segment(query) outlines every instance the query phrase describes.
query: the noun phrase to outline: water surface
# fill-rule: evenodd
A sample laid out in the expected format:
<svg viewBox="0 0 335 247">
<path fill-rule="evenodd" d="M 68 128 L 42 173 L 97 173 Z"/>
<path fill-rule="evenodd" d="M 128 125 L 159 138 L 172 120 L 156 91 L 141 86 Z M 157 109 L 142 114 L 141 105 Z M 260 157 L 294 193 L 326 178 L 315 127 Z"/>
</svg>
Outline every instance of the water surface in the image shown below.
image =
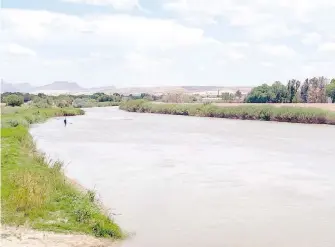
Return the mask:
<svg viewBox="0 0 335 247">
<path fill-rule="evenodd" d="M 162 115 L 130 113 L 113 108 L 95 108 L 86 110 L 86 115 L 69 118 L 70 123 L 65 129 L 62 119 L 53 119 L 44 124 L 33 127 L 30 131 L 36 139 L 39 147 L 54 159 L 58 158 L 66 162 L 66 174 L 88 188 L 96 188 L 104 204 L 112 210 L 118 223 L 127 231 L 136 232 L 136 236 L 122 243 L 122 247 L 226 247 L 335 247 L 335 127 L 323 125 L 308 125 L 268 122 L 218 119 Z"/>
</svg>

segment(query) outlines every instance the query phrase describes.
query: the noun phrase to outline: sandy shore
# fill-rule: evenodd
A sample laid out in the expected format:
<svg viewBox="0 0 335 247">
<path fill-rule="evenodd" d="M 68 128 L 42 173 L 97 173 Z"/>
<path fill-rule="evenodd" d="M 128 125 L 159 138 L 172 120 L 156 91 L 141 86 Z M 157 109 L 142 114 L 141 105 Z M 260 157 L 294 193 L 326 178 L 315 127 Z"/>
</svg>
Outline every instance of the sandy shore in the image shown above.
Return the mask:
<svg viewBox="0 0 335 247">
<path fill-rule="evenodd" d="M 38 231 L 22 227 L 17 228 L 15 227 L 10 227 L 2 226 L 1 231 L 1 246 L 8 247 L 50 247 L 101 247 L 118 246 L 118 244 L 107 239 L 99 239 L 91 236 L 76 234 L 63 234 L 50 232 Z"/>
</svg>

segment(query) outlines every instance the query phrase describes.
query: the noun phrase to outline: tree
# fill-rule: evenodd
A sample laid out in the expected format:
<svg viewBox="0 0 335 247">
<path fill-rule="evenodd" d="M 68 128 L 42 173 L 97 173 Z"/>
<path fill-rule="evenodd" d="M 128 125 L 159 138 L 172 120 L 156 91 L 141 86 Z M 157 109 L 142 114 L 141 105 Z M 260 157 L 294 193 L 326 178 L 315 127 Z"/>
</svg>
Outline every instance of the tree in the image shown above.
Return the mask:
<svg viewBox="0 0 335 247">
<path fill-rule="evenodd" d="M 170 92 L 172 93 L 168 93 L 164 95 L 163 94 L 162 100 L 163 102 L 168 103 L 191 103 L 193 100 L 189 95 L 178 92 Z"/>
<path fill-rule="evenodd" d="M 106 94 L 101 92 L 98 92 L 93 94 L 89 97 L 92 99 L 98 100 L 98 98 L 103 98 L 104 96 L 108 96 Z"/>
<path fill-rule="evenodd" d="M 292 79 L 291 81 L 290 79 L 287 85 L 288 95 L 288 99 L 289 103 L 291 103 L 298 100 L 296 100 L 297 98 L 297 93 L 300 87 L 301 83 L 299 80 Z"/>
<path fill-rule="evenodd" d="M 223 100 L 227 102 L 235 100 L 234 99 L 234 94 L 227 92 L 225 92 L 221 94 L 222 101 Z"/>
<path fill-rule="evenodd" d="M 28 93 L 26 93 L 22 96 L 24 97 L 24 102 L 28 102 L 32 100 L 32 96 Z"/>
<path fill-rule="evenodd" d="M 14 94 L 13 94 L 6 96 L 4 99 L 5 103 L 10 106 L 21 106 L 24 102 L 24 98 L 25 97 Z"/>
<path fill-rule="evenodd" d="M 237 90 L 235 94 L 235 97 L 239 99 L 241 99 L 242 95 L 241 91 L 239 90 Z"/>
<path fill-rule="evenodd" d="M 308 103 L 308 99 L 309 83 L 309 79 L 307 78 L 304 82 L 301 88 L 300 95 L 301 101 L 304 103 Z"/>
<path fill-rule="evenodd" d="M 327 101 L 326 88 L 327 82 L 328 80 L 324 77 L 315 77 L 309 80 L 308 100 L 308 103 L 326 103 Z"/>
<path fill-rule="evenodd" d="M 288 90 L 286 86 L 279 81 L 277 81 L 272 84 L 271 89 L 270 98 L 272 103 L 283 103 L 287 101 L 288 95 Z"/>
<path fill-rule="evenodd" d="M 41 98 L 47 98 L 47 95 L 43 93 L 38 93 L 37 96 Z"/>
<path fill-rule="evenodd" d="M 335 78 L 326 86 L 326 90 L 327 96 L 331 98 L 332 99 L 332 103 L 335 103 Z"/>
<path fill-rule="evenodd" d="M 245 102 L 250 103 L 266 103 L 271 102 L 271 88 L 269 85 L 265 84 L 262 85 L 254 88 L 253 88 L 246 98 L 245 101 Z"/>
</svg>

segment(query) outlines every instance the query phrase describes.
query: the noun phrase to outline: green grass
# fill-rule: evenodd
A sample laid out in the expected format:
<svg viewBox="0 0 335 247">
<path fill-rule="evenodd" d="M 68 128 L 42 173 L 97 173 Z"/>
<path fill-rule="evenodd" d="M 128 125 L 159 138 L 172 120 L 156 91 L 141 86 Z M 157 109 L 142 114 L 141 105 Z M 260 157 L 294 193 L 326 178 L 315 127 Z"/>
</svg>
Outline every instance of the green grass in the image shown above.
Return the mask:
<svg viewBox="0 0 335 247">
<path fill-rule="evenodd" d="M 108 237 L 116 239 L 122 238 L 123 234 L 118 225 L 114 223 L 112 219 L 109 215 L 102 213 L 101 208 L 95 198 L 95 195 L 93 191 L 83 192 L 67 180 L 62 171 L 62 162 L 49 162 L 42 153 L 37 152 L 36 147 L 28 131 L 29 125 L 32 123 L 41 122 L 51 117 L 60 116 L 71 116 L 83 114 L 83 111 L 79 109 L 52 108 L 48 109 L 26 108 L 21 108 L 2 108 L 2 116 L 1 141 L 2 146 L 1 153 L 1 203 L 2 207 L 1 218 L 1 223 L 9 225 L 20 225 L 27 224 L 33 228 L 37 229 L 48 230 L 59 232 L 76 232 L 94 235 L 100 237 Z"/>
<path fill-rule="evenodd" d="M 154 113 L 178 115 L 207 117 L 224 118 L 250 120 L 276 121 L 283 122 L 318 124 L 326 124 L 335 125 L 335 113 L 328 111 L 316 108 L 292 107 L 277 107 L 269 105 L 248 105 L 248 104 L 237 106 L 225 106 L 223 107 L 210 104 L 158 104 L 152 103 L 142 100 L 133 100 L 124 102 L 120 105 L 120 109 L 132 112 L 141 112 Z"/>
<path fill-rule="evenodd" d="M 120 102 L 98 102 L 96 106 L 98 107 L 102 107 L 115 106 L 119 106 L 120 104 Z"/>
<path fill-rule="evenodd" d="M 95 100 L 91 99 L 78 99 L 74 101 L 73 106 L 77 108 L 85 108 L 100 107 L 120 106 L 120 102 L 113 102 L 109 101 L 103 102 L 99 102 Z"/>
</svg>

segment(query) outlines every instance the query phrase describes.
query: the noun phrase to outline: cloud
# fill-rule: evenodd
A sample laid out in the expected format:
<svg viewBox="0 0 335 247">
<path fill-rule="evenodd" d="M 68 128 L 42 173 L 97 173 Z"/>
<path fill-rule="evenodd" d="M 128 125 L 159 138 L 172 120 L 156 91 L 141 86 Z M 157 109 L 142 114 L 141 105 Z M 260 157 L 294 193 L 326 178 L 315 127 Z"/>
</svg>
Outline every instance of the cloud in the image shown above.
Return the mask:
<svg viewBox="0 0 335 247">
<path fill-rule="evenodd" d="M 247 42 L 230 42 L 227 44 L 233 47 L 246 48 L 250 47 L 250 44 Z"/>
<path fill-rule="evenodd" d="M 252 26 L 251 26 L 247 29 L 247 33 L 249 38 L 256 41 L 261 41 L 269 39 L 278 39 L 285 38 L 299 34 L 301 31 L 297 28 L 289 27 L 289 25 L 281 23 L 273 22 L 265 23 L 267 22 L 258 25 Z"/>
<path fill-rule="evenodd" d="M 317 11 L 335 7 L 335 4 L 333 0 L 322 0 L 318 1 L 310 0 L 272 0 L 268 1 L 262 0 L 246 0 L 242 1 L 224 0 L 199 0 L 195 1 L 191 0 L 166 0 L 163 6 L 165 9 L 176 12 L 183 15 L 191 15 L 196 16 L 205 15 L 209 17 L 228 16 L 233 19 L 240 16 L 246 15 L 246 22 L 252 20 L 252 25 L 256 22 L 261 22 L 270 17 L 276 17 L 279 12 L 285 12 L 289 15 L 287 17 L 295 16 L 295 19 L 302 21 L 302 17 L 306 21 L 309 14 L 309 20 L 315 16 L 310 16 Z"/>
<path fill-rule="evenodd" d="M 237 61 L 241 60 L 246 59 L 246 56 L 242 53 L 241 52 L 232 50 L 233 51 L 229 51 L 227 54 L 227 56 L 230 60 Z"/>
<path fill-rule="evenodd" d="M 270 62 L 266 61 L 264 61 L 260 63 L 262 66 L 267 67 L 274 67 L 274 64 Z"/>
<path fill-rule="evenodd" d="M 322 35 L 318 34 L 320 33 L 314 32 L 310 32 L 312 33 L 308 33 L 304 34 L 302 39 L 301 42 L 306 45 L 311 45 L 318 44 L 322 39 Z"/>
<path fill-rule="evenodd" d="M 1 50 L 11 55 L 28 56 L 36 56 L 36 52 L 33 50 L 23 46 L 16 44 L 12 43 L 5 46 L 3 46 Z"/>
<path fill-rule="evenodd" d="M 140 6 L 139 5 L 138 0 L 61 0 L 65 2 L 77 3 L 93 5 L 100 5 L 102 6 L 111 5 L 114 9 L 119 10 L 130 10 Z"/>
<path fill-rule="evenodd" d="M 34 82 L 42 84 L 46 80 L 55 80 L 59 79 L 77 81 L 81 83 L 110 83 L 107 78 L 114 78 L 114 82 L 119 85 L 126 84 L 131 85 L 164 83 L 169 84 L 184 84 L 207 79 L 204 73 L 203 78 L 199 77 L 196 68 L 204 67 L 206 72 L 215 75 L 223 70 L 216 62 L 224 60 L 237 62 L 245 57 L 243 49 L 248 49 L 248 44 L 244 42 L 223 43 L 211 37 L 205 36 L 203 29 L 185 26 L 174 20 L 168 19 L 149 18 L 122 14 L 105 15 L 97 14 L 79 16 L 40 10 L 3 9 L 2 14 L 4 39 L 0 42 L 12 43 L 34 48 L 38 53 L 38 57 L 33 61 L 26 59 L 22 59 L 0 64 L 8 80 L 27 80 L 32 77 Z M 22 73 L 18 74 L 14 72 L 13 67 L 22 67 Z M 220 81 L 220 77 L 215 77 L 215 81 Z M 44 72 L 36 74 L 37 69 Z"/>
<path fill-rule="evenodd" d="M 64 13 L 42 10 L 12 9 L 2 9 L 2 36 L 0 40 L 0 46 L 6 48 L 6 52 L 1 55 L 0 68 L 3 77 L 10 81 L 26 81 L 41 84 L 49 83 L 54 80 L 67 80 L 76 81 L 84 86 L 105 85 L 127 86 L 132 85 L 190 85 L 194 84 L 231 85 L 255 85 L 263 81 L 286 80 L 293 77 L 306 76 L 302 73 L 320 70 L 326 76 L 333 74 L 334 60 L 325 52 L 333 49 L 331 44 L 334 40 L 332 29 L 333 15 L 320 15 L 318 10 L 331 11 L 333 3 L 322 0 L 315 2 L 308 0 L 295 16 L 299 5 L 291 4 L 287 1 L 245 0 L 241 1 L 223 0 L 185 0 L 165 1 L 165 13 L 154 12 L 155 16 L 144 12 L 131 12 L 136 1 L 122 2 L 123 7 L 118 7 L 123 13 L 116 11 L 99 13 L 71 14 L 71 9 Z M 20 50 L 27 55 L 14 56 L 8 52 L 9 44 L 16 44 L 29 50 Z M 95 4 L 107 4 L 116 10 L 117 1 L 97 0 Z M 146 8 L 152 11 L 154 7 L 146 3 Z M 20 49 L 11 47 L 12 51 Z M 87 4 L 89 0 L 80 2 Z M 307 66 L 314 69 L 306 70 Z M 269 67 L 277 69 L 263 69 Z M 19 74 L 16 68 L 20 68 Z"/>
<path fill-rule="evenodd" d="M 296 55 L 296 52 L 291 48 L 285 45 L 278 45 L 262 44 L 264 45 L 260 45 L 260 49 L 264 52 L 270 55 L 278 57 L 292 57 Z"/>
<path fill-rule="evenodd" d="M 335 52 L 335 42 L 326 42 L 328 43 L 323 43 L 318 46 L 318 51 L 325 52 Z"/>
<path fill-rule="evenodd" d="M 113 44 L 134 45 L 150 47 L 171 47 L 181 45 L 190 45 L 195 44 L 204 40 L 203 30 L 198 28 L 190 28 L 179 24 L 172 20 L 152 19 L 127 15 L 90 15 L 82 17 L 77 16 L 45 11 L 41 11 L 8 9 L 2 10 L 2 16 L 5 24 L 3 30 L 5 34 L 15 40 L 34 40 L 39 42 L 58 43 L 72 42 L 81 39 L 81 43 L 102 44 L 107 44 L 111 42 Z M 20 18 L 15 17 L 20 16 Z"/>
<path fill-rule="evenodd" d="M 332 14 L 335 10 L 335 1 L 331 0 L 322 0 L 318 1 L 310 0 L 271 0 L 267 1 L 263 0 L 246 0 L 242 1 L 224 0 L 166 0 L 164 6 L 165 10 L 175 13 L 181 18 L 188 20 L 192 20 L 192 24 L 204 20 L 207 24 L 219 22 L 215 20 L 227 21 L 232 26 L 240 29 L 246 32 L 251 39 L 261 41 L 268 38 L 275 39 L 279 39 L 303 33 L 306 26 L 313 32 L 321 32 L 320 35 L 326 35 L 333 32 L 333 25 L 329 24 L 335 22 L 335 16 Z"/>
</svg>

